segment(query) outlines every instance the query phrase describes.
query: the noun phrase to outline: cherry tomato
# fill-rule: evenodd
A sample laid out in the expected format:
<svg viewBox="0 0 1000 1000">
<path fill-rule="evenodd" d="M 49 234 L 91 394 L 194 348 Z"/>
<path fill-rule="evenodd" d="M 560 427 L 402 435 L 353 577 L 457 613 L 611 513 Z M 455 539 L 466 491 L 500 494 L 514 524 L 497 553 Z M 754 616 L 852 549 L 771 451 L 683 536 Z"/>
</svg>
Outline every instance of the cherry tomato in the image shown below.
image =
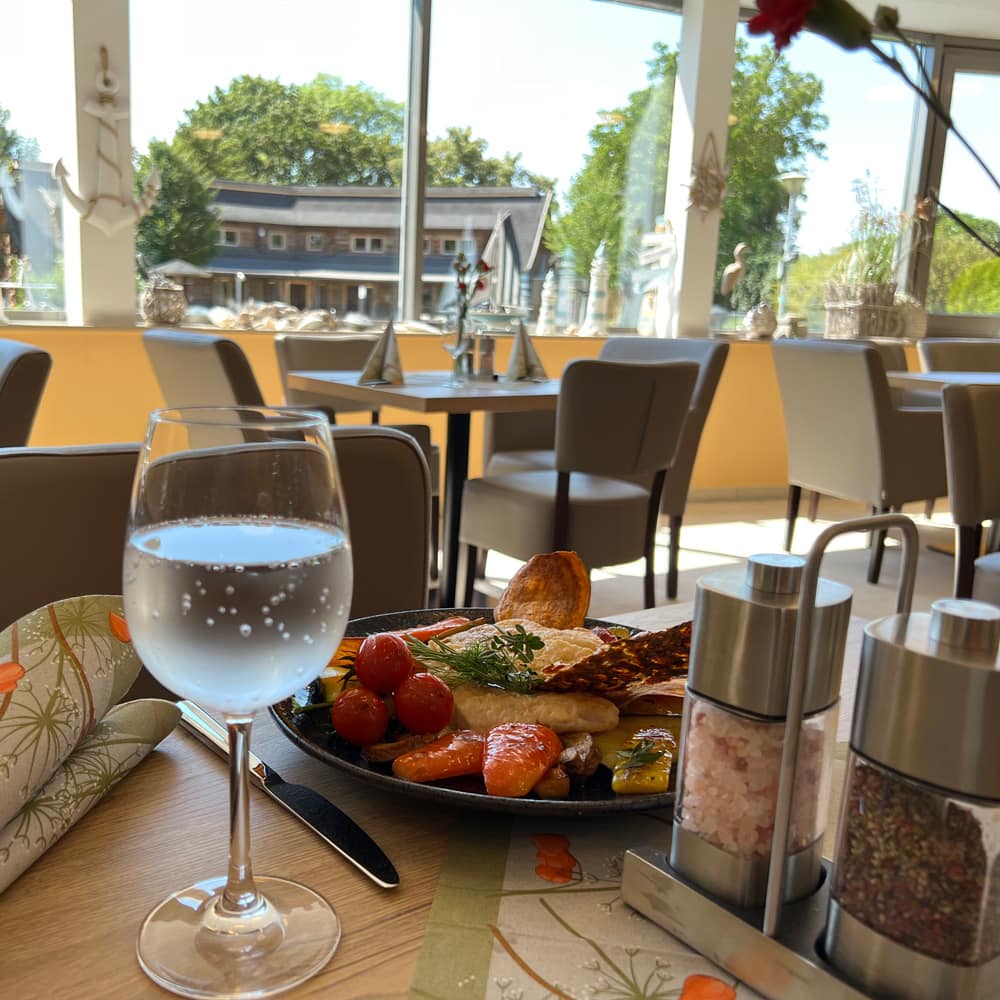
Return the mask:
<svg viewBox="0 0 1000 1000">
<path fill-rule="evenodd" d="M 356 653 L 354 664 L 355 673 L 360 683 L 381 694 L 388 694 L 395 690 L 400 683 L 413 672 L 414 662 L 406 643 L 400 635 L 391 633 L 381 633 L 367 636 Z"/>
<path fill-rule="evenodd" d="M 387 731 L 389 720 L 389 711 L 379 694 L 368 688 L 360 686 L 343 691 L 337 698 L 331 710 L 331 717 L 334 726 L 341 737 L 352 744 L 363 746 L 377 742 Z"/>
<path fill-rule="evenodd" d="M 411 733 L 420 734 L 436 732 L 446 726 L 451 719 L 454 701 L 452 692 L 445 682 L 433 674 L 422 672 L 411 675 L 402 682 L 394 693 L 394 707 L 397 718 Z"/>
</svg>

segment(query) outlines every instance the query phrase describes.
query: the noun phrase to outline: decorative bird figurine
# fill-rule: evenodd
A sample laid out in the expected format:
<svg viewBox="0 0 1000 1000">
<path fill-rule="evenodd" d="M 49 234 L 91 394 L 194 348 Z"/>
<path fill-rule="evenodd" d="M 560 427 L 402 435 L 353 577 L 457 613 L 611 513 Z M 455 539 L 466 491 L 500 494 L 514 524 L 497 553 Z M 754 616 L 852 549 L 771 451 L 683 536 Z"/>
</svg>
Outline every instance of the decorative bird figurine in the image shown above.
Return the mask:
<svg viewBox="0 0 1000 1000">
<path fill-rule="evenodd" d="M 720 285 L 720 291 L 722 295 L 729 296 L 744 274 L 746 257 L 750 249 L 749 245 L 741 242 L 733 250 L 734 262 L 724 269 Z"/>
</svg>

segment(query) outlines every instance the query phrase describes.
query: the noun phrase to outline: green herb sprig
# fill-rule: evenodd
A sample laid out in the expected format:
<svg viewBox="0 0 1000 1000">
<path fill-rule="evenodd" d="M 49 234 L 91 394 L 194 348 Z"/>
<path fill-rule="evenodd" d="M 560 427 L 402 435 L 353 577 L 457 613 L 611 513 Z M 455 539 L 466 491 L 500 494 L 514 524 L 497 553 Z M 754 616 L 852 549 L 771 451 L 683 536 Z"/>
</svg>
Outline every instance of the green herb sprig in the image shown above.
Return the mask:
<svg viewBox="0 0 1000 1000">
<path fill-rule="evenodd" d="M 427 643 L 412 637 L 407 638 L 407 644 L 414 658 L 447 681 L 466 682 L 523 693 L 531 692 L 543 679 L 529 668 L 536 652 L 544 647 L 543 639 L 518 625 L 508 632 L 494 626 L 496 633 L 487 640 L 478 641 L 463 649 L 453 649 L 438 638 L 432 636 Z"/>
<path fill-rule="evenodd" d="M 616 756 L 619 766 L 626 770 L 630 770 L 653 764 L 662 759 L 666 753 L 665 749 L 658 749 L 654 741 L 650 739 L 640 739 L 636 744 L 618 751 Z"/>
</svg>

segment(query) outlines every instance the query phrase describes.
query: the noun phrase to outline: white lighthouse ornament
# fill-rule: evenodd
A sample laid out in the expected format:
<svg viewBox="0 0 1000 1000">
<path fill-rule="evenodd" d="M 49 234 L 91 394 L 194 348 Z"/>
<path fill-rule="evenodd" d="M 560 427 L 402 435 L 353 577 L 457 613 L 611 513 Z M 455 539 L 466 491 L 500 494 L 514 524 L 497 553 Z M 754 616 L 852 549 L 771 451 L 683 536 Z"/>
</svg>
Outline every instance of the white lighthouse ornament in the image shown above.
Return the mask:
<svg viewBox="0 0 1000 1000">
<path fill-rule="evenodd" d="M 543 282 L 539 315 L 535 330 L 535 335 L 553 335 L 557 332 L 556 323 L 557 286 L 555 269 L 550 269 L 547 273 Z"/>
</svg>

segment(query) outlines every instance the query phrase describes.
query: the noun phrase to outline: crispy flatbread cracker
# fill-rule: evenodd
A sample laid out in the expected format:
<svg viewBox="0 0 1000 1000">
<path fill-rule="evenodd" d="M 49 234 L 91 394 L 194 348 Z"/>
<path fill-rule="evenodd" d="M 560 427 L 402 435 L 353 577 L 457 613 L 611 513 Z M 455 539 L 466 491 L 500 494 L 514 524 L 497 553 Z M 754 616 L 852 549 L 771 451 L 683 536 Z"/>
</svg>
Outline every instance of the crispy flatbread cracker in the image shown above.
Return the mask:
<svg viewBox="0 0 1000 1000">
<path fill-rule="evenodd" d="M 691 622 L 686 622 L 672 628 L 613 641 L 597 652 L 572 664 L 555 664 L 543 667 L 540 671 L 544 679 L 538 690 L 552 692 L 590 692 L 617 702 L 636 697 L 643 687 L 686 677 L 690 650 Z"/>
<path fill-rule="evenodd" d="M 513 618 L 528 619 L 550 628 L 561 629 L 577 628 L 583 625 L 590 604 L 591 590 L 589 573 L 575 552 L 558 551 L 533 556 L 510 580 L 494 611 L 494 618 L 497 622 Z"/>
</svg>

